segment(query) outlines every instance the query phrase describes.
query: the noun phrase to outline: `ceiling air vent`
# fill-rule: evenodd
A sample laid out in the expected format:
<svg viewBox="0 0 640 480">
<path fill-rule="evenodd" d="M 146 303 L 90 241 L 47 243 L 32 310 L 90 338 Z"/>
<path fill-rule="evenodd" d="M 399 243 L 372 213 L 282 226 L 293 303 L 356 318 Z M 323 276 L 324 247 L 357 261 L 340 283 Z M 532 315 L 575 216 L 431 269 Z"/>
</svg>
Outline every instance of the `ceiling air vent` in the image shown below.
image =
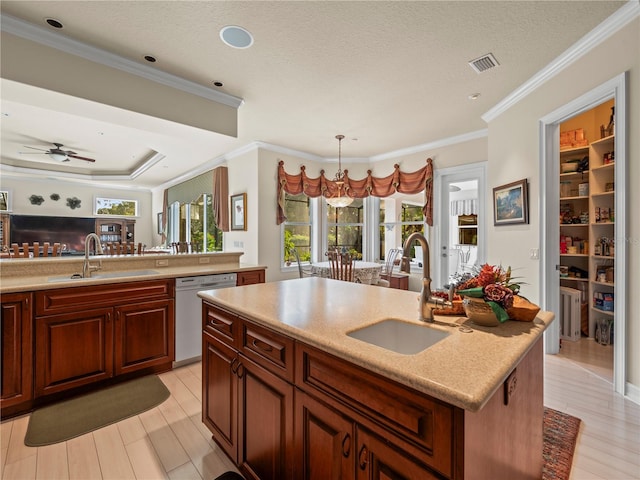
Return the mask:
<svg viewBox="0 0 640 480">
<path fill-rule="evenodd" d="M 499 65 L 498 61 L 495 58 L 491 53 L 482 56 L 478 58 L 468 62 L 471 67 L 477 72 L 475 73 L 481 73 L 486 71 Z"/>
</svg>

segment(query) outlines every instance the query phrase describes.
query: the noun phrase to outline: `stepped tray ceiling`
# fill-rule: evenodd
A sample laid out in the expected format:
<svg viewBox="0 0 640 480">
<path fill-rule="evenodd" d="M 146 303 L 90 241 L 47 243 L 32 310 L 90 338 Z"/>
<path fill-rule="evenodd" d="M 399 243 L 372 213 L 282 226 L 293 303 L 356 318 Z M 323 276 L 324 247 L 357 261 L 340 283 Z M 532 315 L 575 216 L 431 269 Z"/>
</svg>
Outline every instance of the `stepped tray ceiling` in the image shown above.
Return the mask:
<svg viewBox="0 0 640 480">
<path fill-rule="evenodd" d="M 488 127 L 483 116 L 627 3 L 618 1 L 425 1 L 421 2 L 229 1 L 1 1 L 1 14 L 29 23 L 53 35 L 71 39 L 244 101 L 238 108 L 237 138 L 34 87 L 6 79 L 2 79 L 1 158 L 3 173 L 57 176 L 75 174 L 75 178 L 136 185 L 149 188 L 174 181 L 189 171 L 224 160 L 224 155 L 259 142 L 286 148 L 335 163 L 337 156 L 335 134 L 345 134 L 342 151 L 345 168 L 349 162 L 478 132 Z M 95 163 L 81 161 L 57 162 L 45 155 L 27 155 L 25 146 L 49 149 L 55 141 L 79 155 L 96 159 Z M 230 48 L 221 41 L 219 31 L 230 24 L 243 27 L 253 35 L 253 44 L 247 49 Z M 478 74 L 468 63 L 490 53 L 500 65 Z M 53 68 L 41 73 L 59 78 L 74 76 L 74 71 Z M 45 23 L 47 17 L 60 21 L 65 28 L 55 29 Z M 155 64 L 144 60 L 145 54 L 156 57 Z M 480 93 L 474 101 L 468 96 Z"/>
</svg>

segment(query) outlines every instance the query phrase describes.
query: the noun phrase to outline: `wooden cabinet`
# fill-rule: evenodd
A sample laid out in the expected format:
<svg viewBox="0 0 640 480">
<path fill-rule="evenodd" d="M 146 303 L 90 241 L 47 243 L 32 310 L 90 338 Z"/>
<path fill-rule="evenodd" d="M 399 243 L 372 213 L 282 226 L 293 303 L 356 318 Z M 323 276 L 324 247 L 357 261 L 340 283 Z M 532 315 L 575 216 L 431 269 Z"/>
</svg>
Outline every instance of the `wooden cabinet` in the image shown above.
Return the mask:
<svg viewBox="0 0 640 480">
<path fill-rule="evenodd" d="M 283 336 L 268 332 L 231 313 L 205 303 L 203 318 L 203 400 L 202 419 L 219 445 L 238 466 L 246 477 L 256 479 L 293 479 L 293 386 L 286 380 L 293 377 L 293 341 Z"/>
<path fill-rule="evenodd" d="M 10 218 L 8 214 L 0 214 L 0 255 L 4 256 L 8 256 L 9 245 L 10 241 Z"/>
<path fill-rule="evenodd" d="M 32 293 L 27 293 L 3 294 L 0 306 L 0 329 L 1 343 L 0 358 L 1 380 L 0 407 L 4 414 L 5 409 L 22 403 L 31 401 L 33 397 L 32 324 Z"/>
<path fill-rule="evenodd" d="M 115 337 L 114 345 L 115 375 L 121 375 L 145 368 L 162 365 L 174 358 L 174 299 L 161 299 L 115 307 Z"/>
<path fill-rule="evenodd" d="M 127 243 L 135 243 L 135 220 L 131 219 L 106 219 L 102 218 L 96 220 L 95 232 L 99 235 L 102 245 L 110 242 Z"/>
<path fill-rule="evenodd" d="M 237 286 L 261 283 L 265 283 L 265 269 L 260 270 L 242 271 L 237 273 Z"/>
<path fill-rule="evenodd" d="M 356 432 L 351 440 L 343 439 L 345 446 L 352 444 L 350 455 L 358 469 L 357 478 L 378 478 L 374 476 L 388 470 L 400 457 L 384 458 L 396 450 L 401 451 L 402 463 L 407 468 L 405 476 L 392 475 L 388 478 L 454 478 L 454 455 L 453 448 L 455 407 L 414 391 L 366 370 L 306 345 L 296 344 L 296 386 L 332 408 L 337 412 L 352 421 L 353 426 L 347 430 L 342 424 L 339 435 Z M 305 406 L 297 406 L 299 419 L 308 419 L 318 417 L 318 404 L 303 399 Z M 317 441 L 298 426 L 296 444 L 302 443 L 302 452 L 312 447 L 303 443 Z M 390 450 L 383 449 L 378 438 L 383 438 Z M 327 434 L 314 428 L 314 433 L 321 437 Z M 339 425 L 334 416 L 333 425 Z M 386 463 L 386 468 L 379 470 Z"/>
<path fill-rule="evenodd" d="M 170 369 L 174 356 L 174 284 L 172 280 L 158 280 L 49 290 L 36 292 L 35 345 L 35 397 L 44 396 L 138 371 L 160 371 Z"/>
</svg>

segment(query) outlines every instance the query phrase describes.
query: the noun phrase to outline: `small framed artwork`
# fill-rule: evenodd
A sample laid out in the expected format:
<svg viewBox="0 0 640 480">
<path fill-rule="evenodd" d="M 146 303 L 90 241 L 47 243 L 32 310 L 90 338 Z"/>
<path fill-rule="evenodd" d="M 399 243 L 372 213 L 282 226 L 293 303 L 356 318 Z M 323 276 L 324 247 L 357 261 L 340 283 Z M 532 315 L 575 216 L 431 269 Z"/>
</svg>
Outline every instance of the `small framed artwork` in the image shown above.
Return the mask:
<svg viewBox="0 0 640 480">
<path fill-rule="evenodd" d="M 0 212 L 9 212 L 11 209 L 10 196 L 10 192 L 7 190 L 0 190 Z"/>
<path fill-rule="evenodd" d="M 246 230 L 247 215 L 246 210 L 246 200 L 247 196 L 246 192 L 241 194 L 231 196 L 231 230 Z"/>
<path fill-rule="evenodd" d="M 157 212 L 157 234 L 161 235 L 162 234 L 164 233 L 163 212 L 159 212 L 158 214 Z"/>
<path fill-rule="evenodd" d="M 493 188 L 493 197 L 494 225 L 521 224 L 528 224 L 528 197 L 527 180 L 523 179 L 518 181 L 497 187 Z"/>
<path fill-rule="evenodd" d="M 95 207 L 94 212 L 96 215 L 125 216 L 134 217 L 138 216 L 138 200 L 130 200 L 109 198 L 95 197 Z"/>
</svg>

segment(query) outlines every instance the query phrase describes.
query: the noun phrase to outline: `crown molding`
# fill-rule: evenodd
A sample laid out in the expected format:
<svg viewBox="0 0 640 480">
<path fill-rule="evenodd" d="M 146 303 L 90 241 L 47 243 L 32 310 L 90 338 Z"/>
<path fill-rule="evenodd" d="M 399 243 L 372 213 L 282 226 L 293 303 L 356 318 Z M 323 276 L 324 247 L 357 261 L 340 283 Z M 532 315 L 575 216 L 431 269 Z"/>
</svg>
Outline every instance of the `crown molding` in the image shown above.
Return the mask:
<svg viewBox="0 0 640 480">
<path fill-rule="evenodd" d="M 370 157 L 369 161 L 373 163 L 380 161 L 392 159 L 403 156 L 419 153 L 421 153 L 438 148 L 449 146 L 477 139 L 488 137 L 488 128 L 475 131 L 463 134 L 445 138 L 434 141 L 381 154 Z"/>
<path fill-rule="evenodd" d="M 570 65 L 635 19 L 640 15 L 640 0 L 630 0 L 614 13 L 549 64 L 524 83 L 487 112 L 480 117 L 487 123 L 493 120 L 534 91 L 543 84 L 557 75 Z"/>
<path fill-rule="evenodd" d="M 39 182 L 48 182 L 53 181 L 71 184 L 76 184 L 81 183 L 87 186 L 87 182 L 91 181 L 94 186 L 100 185 L 110 189 L 144 191 L 152 191 L 152 187 L 142 186 L 131 183 L 131 175 L 99 175 L 83 174 L 19 167 L 4 164 L 0 164 L 0 173 L 3 179 L 9 178 Z M 119 182 L 127 182 L 125 183 L 102 183 L 108 181 Z"/>
<path fill-rule="evenodd" d="M 0 26 L 1 31 L 83 58 L 92 62 L 97 63 L 135 75 L 160 84 L 211 100 L 237 109 L 245 103 L 243 99 L 212 89 L 169 73 L 163 72 L 156 69 L 75 40 L 30 23 L 8 15 L 2 15 Z"/>
</svg>

